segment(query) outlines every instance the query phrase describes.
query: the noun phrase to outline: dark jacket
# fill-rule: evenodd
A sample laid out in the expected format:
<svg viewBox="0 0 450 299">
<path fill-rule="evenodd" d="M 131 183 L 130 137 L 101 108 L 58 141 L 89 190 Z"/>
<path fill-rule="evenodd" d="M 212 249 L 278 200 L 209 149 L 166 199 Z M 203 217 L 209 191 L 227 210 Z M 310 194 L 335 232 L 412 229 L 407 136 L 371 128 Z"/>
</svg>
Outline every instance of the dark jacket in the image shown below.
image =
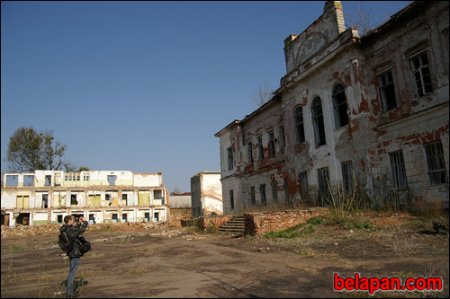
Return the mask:
<svg viewBox="0 0 450 299">
<path fill-rule="evenodd" d="M 82 235 L 86 229 L 88 225 L 88 224 L 87 220 L 82 223 L 78 223 L 80 222 L 74 223 L 75 224 L 68 226 L 70 225 L 65 224 L 61 226 L 60 231 L 66 231 L 66 233 L 69 239 L 73 244 L 73 248 L 71 251 L 67 252 L 67 256 L 72 257 L 70 258 L 76 257 L 78 258 L 84 255 L 80 252 L 80 247 L 81 243 L 79 239 Z"/>
</svg>

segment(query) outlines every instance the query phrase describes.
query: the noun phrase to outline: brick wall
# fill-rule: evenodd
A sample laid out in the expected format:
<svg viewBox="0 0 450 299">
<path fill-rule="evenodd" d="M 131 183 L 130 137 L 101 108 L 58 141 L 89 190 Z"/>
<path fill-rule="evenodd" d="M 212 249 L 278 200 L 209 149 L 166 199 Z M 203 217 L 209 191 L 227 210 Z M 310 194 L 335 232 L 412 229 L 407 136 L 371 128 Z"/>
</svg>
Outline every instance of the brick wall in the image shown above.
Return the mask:
<svg viewBox="0 0 450 299">
<path fill-rule="evenodd" d="M 170 223 L 173 225 L 178 226 L 182 226 L 182 225 L 181 221 L 184 220 L 190 219 L 192 214 L 191 208 L 171 208 L 170 211 Z"/>
<path fill-rule="evenodd" d="M 206 230 L 207 227 L 213 225 L 217 228 L 218 228 L 223 224 L 226 222 L 230 221 L 233 216 L 229 215 L 224 215 L 226 216 L 210 216 L 200 217 L 198 220 L 198 225 L 199 229 Z"/>
<path fill-rule="evenodd" d="M 271 231 L 278 231 L 283 230 L 298 224 L 305 223 L 309 218 L 316 217 L 323 215 L 328 210 L 325 208 L 312 208 L 307 210 L 291 210 L 279 211 L 257 212 L 244 214 L 245 230 L 245 235 L 259 236 Z"/>
</svg>

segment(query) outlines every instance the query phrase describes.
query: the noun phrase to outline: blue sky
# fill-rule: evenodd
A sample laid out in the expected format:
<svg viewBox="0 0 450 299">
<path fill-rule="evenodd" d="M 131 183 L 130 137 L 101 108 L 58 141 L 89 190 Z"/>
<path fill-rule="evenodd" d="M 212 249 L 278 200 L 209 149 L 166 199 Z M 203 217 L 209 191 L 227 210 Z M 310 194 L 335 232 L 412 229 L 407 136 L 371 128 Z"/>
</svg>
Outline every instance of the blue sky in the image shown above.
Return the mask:
<svg viewBox="0 0 450 299">
<path fill-rule="evenodd" d="M 163 172 L 165 182 L 170 191 L 190 191 L 190 178 L 198 172 L 220 170 L 219 140 L 213 135 L 235 119 L 241 119 L 257 108 L 254 97 L 261 85 L 275 90 L 285 72 L 283 41 L 290 34 L 299 34 L 321 15 L 325 1 L 299 2 L 284 1 L 248 2 L 146 2 L 95 1 L 75 2 L 66 1 L 29 2 L 1 1 L 1 171 L 7 171 L 6 154 L 10 136 L 20 127 L 33 127 L 39 131 L 51 130 L 56 139 L 67 146 L 65 158 L 77 166 L 86 166 L 93 170 L 129 170 L 137 172 Z M 347 25 L 355 24 L 360 8 L 369 18 L 371 26 L 378 26 L 400 9 L 407 5 L 409 1 L 353 1 L 342 1 Z"/>
</svg>

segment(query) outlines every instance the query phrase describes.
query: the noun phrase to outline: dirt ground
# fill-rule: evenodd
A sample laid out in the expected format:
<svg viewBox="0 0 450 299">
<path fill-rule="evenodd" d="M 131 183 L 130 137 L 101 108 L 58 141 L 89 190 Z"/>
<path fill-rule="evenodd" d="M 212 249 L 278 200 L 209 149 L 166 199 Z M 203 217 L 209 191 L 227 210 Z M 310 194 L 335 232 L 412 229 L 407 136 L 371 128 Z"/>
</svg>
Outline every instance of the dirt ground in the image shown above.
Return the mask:
<svg viewBox="0 0 450 299">
<path fill-rule="evenodd" d="M 132 225 L 93 225 L 86 231 L 85 236 L 92 244 L 93 249 L 82 258 L 78 275 L 89 282 L 80 289 L 79 298 L 120 297 L 332 297 L 368 297 L 368 292 L 347 292 L 339 293 L 333 291 L 333 273 L 337 272 L 344 277 L 354 276 L 356 272 L 368 277 L 396 276 L 401 278 L 425 276 L 438 276 L 444 279 L 444 290 L 440 292 L 376 292 L 375 297 L 449 297 L 449 235 L 423 233 L 432 226 L 430 220 L 402 214 L 385 215 L 365 215 L 353 221 L 353 225 L 321 224 L 302 228 L 299 235 L 294 238 L 241 237 L 216 233 L 203 233 L 191 228 L 175 228 L 164 225 L 152 228 Z M 64 297 L 61 283 L 67 276 L 68 260 L 57 245 L 58 226 L 48 226 L 44 228 L 11 229 L 2 227 L 1 252 L 1 298 L 60 298 Z"/>
</svg>

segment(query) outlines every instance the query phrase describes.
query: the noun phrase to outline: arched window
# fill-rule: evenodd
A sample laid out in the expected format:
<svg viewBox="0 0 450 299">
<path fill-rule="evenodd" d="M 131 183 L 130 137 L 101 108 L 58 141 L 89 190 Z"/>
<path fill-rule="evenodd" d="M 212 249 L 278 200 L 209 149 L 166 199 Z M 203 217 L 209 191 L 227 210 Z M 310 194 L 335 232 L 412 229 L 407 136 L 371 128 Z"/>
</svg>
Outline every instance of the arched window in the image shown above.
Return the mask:
<svg viewBox="0 0 450 299">
<path fill-rule="evenodd" d="M 325 136 L 325 132 L 323 116 L 321 102 L 321 98 L 317 97 L 313 100 L 311 109 L 312 111 L 313 125 L 314 129 L 315 143 L 316 147 L 326 144 Z"/>
<path fill-rule="evenodd" d="M 305 140 L 304 128 L 303 117 L 302 108 L 301 106 L 297 106 L 295 109 L 295 116 L 294 114 L 295 119 L 296 133 L 297 139 L 297 143 L 303 143 Z"/>
<path fill-rule="evenodd" d="M 333 93 L 332 95 L 334 111 L 335 120 L 336 128 L 339 128 L 347 124 L 348 124 L 347 105 L 347 104 L 344 87 L 340 84 L 337 84 L 333 89 Z"/>
</svg>

